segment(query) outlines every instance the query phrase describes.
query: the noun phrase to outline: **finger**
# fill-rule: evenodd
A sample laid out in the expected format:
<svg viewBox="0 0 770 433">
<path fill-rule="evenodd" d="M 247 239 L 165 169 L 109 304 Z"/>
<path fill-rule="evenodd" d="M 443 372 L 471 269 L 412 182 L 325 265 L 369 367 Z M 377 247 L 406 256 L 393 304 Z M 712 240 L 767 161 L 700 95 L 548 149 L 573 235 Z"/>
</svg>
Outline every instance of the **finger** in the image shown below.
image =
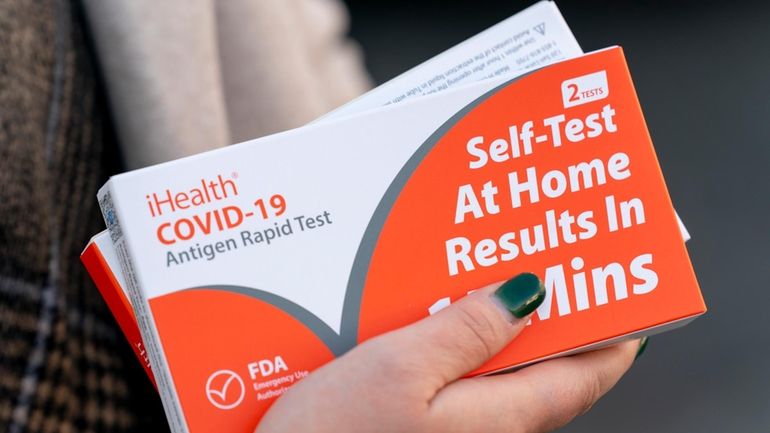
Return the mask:
<svg viewBox="0 0 770 433">
<path fill-rule="evenodd" d="M 524 273 L 500 285 L 488 286 L 465 297 L 434 315 L 387 335 L 390 342 L 397 346 L 403 362 L 425 367 L 423 374 L 433 381 L 433 386 L 438 389 L 477 368 L 507 345 L 526 324 L 528 315 L 544 300 L 545 291 L 538 277 L 533 274 Z"/>
<path fill-rule="evenodd" d="M 489 432 L 546 432 L 561 427 L 574 418 L 588 411 L 598 399 L 611 389 L 630 367 L 640 346 L 638 339 L 591 352 L 542 362 L 510 374 L 466 379 L 451 384 L 438 393 L 431 404 L 431 415 L 453 432 L 473 432 L 483 430 Z M 478 420 L 474 425 L 467 420 Z"/>
</svg>

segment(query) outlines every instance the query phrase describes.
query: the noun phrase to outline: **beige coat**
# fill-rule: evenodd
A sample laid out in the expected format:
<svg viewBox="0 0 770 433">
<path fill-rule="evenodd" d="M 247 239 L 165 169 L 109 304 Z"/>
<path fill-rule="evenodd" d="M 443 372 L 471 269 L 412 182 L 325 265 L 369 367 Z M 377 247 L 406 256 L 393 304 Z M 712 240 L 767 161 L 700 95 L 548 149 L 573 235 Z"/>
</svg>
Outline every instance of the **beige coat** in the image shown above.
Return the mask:
<svg viewBox="0 0 770 433">
<path fill-rule="evenodd" d="M 345 37 L 348 17 L 342 5 L 333 0 L 84 0 L 105 79 L 118 134 L 128 168 L 137 168 L 299 126 L 362 93 L 370 85 L 357 46 Z"/>
</svg>

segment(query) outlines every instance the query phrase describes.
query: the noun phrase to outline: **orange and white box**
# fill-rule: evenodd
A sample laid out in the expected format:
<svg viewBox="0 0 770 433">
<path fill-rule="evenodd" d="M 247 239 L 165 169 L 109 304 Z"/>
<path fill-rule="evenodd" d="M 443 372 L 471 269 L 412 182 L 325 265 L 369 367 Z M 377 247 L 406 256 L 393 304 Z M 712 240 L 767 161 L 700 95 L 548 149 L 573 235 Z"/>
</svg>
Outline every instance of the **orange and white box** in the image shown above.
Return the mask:
<svg viewBox="0 0 770 433">
<path fill-rule="evenodd" d="M 616 47 L 558 63 L 511 81 L 486 81 L 334 121 L 329 121 L 113 177 L 98 195 L 173 432 L 251 431 L 275 398 L 314 369 L 369 338 L 432 314 L 475 288 L 527 271 L 538 273 L 546 285 L 546 299 L 516 342 L 473 373 L 486 374 L 681 325 L 706 311 L 621 49 Z"/>
<path fill-rule="evenodd" d="M 153 384 L 155 383 L 149 360 L 130 298 L 126 290 L 127 286 L 114 248 L 108 231 L 104 231 L 92 237 L 88 244 L 81 254 L 80 258 L 124 335 L 130 344 L 134 353 Z"/>
<path fill-rule="evenodd" d="M 530 71 L 583 53 L 555 3 L 550 1 L 541 1 L 453 47 L 372 90 L 317 120 L 321 122 L 356 114 L 375 108 L 450 89 L 473 82 L 496 77 L 512 78 Z M 92 238 L 81 256 L 82 260 L 149 376 L 152 376 L 133 310 L 128 299 L 119 263 L 106 229 Z M 685 240 L 689 240 L 690 236 L 680 219 L 680 229 Z"/>
<path fill-rule="evenodd" d="M 581 55 L 582 51 L 554 2 L 541 1 L 430 59 L 324 116 L 315 122 L 332 120 L 371 109 L 450 89 L 470 83 L 498 76 L 510 78 L 564 59 Z M 152 380 L 152 375 L 133 309 L 129 300 L 120 265 L 106 229 L 93 237 L 81 255 L 81 259 L 143 366 Z"/>
</svg>

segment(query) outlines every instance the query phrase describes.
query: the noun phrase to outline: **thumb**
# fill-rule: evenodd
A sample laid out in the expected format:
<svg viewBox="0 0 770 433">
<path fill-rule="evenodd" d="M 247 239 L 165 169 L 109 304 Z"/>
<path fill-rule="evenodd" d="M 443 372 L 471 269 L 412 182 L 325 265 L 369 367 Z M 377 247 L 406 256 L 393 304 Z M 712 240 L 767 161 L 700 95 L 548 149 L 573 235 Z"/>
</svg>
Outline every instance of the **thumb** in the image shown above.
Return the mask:
<svg viewBox="0 0 770 433">
<path fill-rule="evenodd" d="M 390 337 L 399 348 L 399 352 L 406 355 L 410 364 L 430 367 L 429 371 L 438 379 L 437 387 L 442 387 L 477 368 L 505 347 L 525 327 L 529 315 L 543 302 L 545 291 L 538 277 L 530 273 L 523 273 L 501 284 L 495 284 L 476 291 L 447 307 L 436 314 L 392 333 Z"/>
</svg>

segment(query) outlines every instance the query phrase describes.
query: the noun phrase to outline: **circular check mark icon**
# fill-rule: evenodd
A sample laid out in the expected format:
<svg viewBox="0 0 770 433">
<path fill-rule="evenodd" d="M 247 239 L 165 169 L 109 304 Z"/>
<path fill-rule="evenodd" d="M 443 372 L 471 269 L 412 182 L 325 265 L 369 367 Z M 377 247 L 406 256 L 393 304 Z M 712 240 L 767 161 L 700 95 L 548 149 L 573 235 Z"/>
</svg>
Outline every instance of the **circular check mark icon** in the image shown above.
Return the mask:
<svg viewBox="0 0 770 433">
<path fill-rule="evenodd" d="M 242 401 L 245 395 L 245 386 L 243 381 L 238 374 L 230 370 L 219 370 L 212 374 L 208 379 L 206 383 L 206 395 L 210 403 L 217 408 L 227 410 L 237 407 Z"/>
</svg>

